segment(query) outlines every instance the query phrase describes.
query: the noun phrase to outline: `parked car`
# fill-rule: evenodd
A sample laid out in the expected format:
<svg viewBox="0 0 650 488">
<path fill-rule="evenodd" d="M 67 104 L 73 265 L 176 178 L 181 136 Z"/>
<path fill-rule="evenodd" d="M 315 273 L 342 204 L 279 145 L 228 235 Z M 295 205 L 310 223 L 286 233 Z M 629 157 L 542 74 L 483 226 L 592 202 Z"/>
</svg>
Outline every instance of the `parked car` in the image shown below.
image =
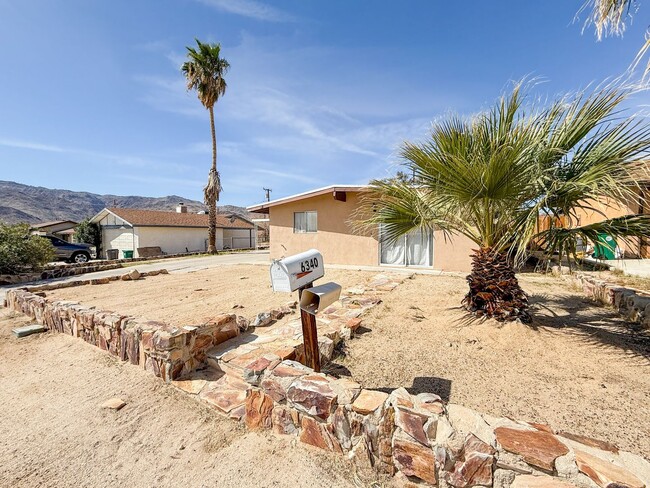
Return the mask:
<svg viewBox="0 0 650 488">
<path fill-rule="evenodd" d="M 96 247 L 90 244 L 80 243 L 70 243 L 51 235 L 45 235 L 41 237 L 48 239 L 54 247 L 57 260 L 63 260 L 68 262 L 83 263 L 88 262 L 91 258 L 95 259 L 97 255 Z"/>
</svg>

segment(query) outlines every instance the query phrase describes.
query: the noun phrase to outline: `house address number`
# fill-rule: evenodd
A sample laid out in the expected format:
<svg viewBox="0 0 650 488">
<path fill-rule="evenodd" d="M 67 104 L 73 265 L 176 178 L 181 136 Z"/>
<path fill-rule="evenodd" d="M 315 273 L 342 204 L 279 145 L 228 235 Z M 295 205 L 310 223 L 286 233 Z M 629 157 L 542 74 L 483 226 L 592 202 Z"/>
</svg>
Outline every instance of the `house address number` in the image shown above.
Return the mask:
<svg viewBox="0 0 650 488">
<path fill-rule="evenodd" d="M 307 272 L 318 267 L 319 263 L 317 258 L 313 258 L 301 262 L 301 272 Z"/>
</svg>

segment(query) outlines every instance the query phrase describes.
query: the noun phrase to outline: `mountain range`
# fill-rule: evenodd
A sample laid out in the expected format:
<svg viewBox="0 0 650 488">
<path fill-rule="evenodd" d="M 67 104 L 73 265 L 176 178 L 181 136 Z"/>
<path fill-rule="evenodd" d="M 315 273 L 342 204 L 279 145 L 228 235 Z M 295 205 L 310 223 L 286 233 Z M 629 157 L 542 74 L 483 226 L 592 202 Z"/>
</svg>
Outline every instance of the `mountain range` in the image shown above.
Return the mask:
<svg viewBox="0 0 650 488">
<path fill-rule="evenodd" d="M 60 220 L 70 220 L 78 222 L 82 220 L 93 216 L 105 207 L 116 207 L 174 211 L 178 203 L 183 202 L 188 208 L 188 212 L 195 212 L 206 210 L 206 206 L 201 202 L 174 195 L 162 197 L 151 197 L 107 195 L 31 186 L 14 182 L 0 180 L 0 221 L 7 223 L 13 223 L 24 222 L 32 224 Z M 252 216 L 242 207 L 226 205 L 219 207 L 219 212 L 240 214 L 248 219 Z"/>
</svg>

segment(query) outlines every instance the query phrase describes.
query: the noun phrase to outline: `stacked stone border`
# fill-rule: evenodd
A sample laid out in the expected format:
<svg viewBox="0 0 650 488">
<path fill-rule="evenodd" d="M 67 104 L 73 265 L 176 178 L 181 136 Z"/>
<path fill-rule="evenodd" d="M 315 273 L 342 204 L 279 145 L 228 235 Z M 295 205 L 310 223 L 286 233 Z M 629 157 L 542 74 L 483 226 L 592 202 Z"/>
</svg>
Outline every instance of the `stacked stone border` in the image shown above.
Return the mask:
<svg viewBox="0 0 650 488">
<path fill-rule="evenodd" d="M 126 264 L 134 262 L 155 261 L 166 259 L 193 256 L 202 255 L 206 252 L 192 252 L 188 253 L 167 254 L 156 256 L 124 259 L 93 261 L 86 263 L 70 263 L 53 265 L 45 267 L 41 272 L 35 273 L 25 273 L 13 275 L 0 275 L 0 284 L 17 284 L 40 280 L 60 278 L 95 272 L 104 271 L 121 268 Z"/>
<path fill-rule="evenodd" d="M 612 308 L 618 312 L 626 321 L 636 325 L 640 328 L 646 329 L 650 328 L 650 294 L 644 291 L 625 287 L 618 284 L 605 281 L 585 273 L 578 273 L 574 275 L 567 275 L 576 285 L 580 287 L 585 295 L 589 298 L 601 304 Z"/>
<path fill-rule="evenodd" d="M 333 452 L 345 454 L 356 463 L 373 467 L 376 471 L 401 478 L 405 485 L 465 488 L 472 486 L 529 488 L 597 488 L 644 488 L 650 484 L 650 463 L 641 457 L 619 449 L 610 443 L 564 432 L 556 432 L 548 425 L 494 417 L 457 405 L 444 403 L 437 395 L 426 393 L 411 395 L 402 387 L 389 393 L 364 389 L 352 380 L 315 372 L 296 361 L 278 358 L 258 358 L 246 367 L 244 378 L 221 377 L 233 386 L 222 395 L 205 379 L 182 379 L 203 366 L 209 349 L 239 334 L 241 319 L 234 314 L 223 314 L 202 325 L 179 327 L 98 310 L 70 302 L 49 302 L 41 294 L 20 289 L 7 292 L 7 307 L 30 316 L 51 330 L 78 336 L 123 360 L 140 366 L 187 392 L 213 405 L 228 402 L 227 395 L 239 394 L 235 388 L 242 388 L 245 400 L 240 412 L 230 412 L 229 417 L 241 418 L 249 429 L 270 429 L 278 434 L 293 436 L 303 443 Z"/>
<path fill-rule="evenodd" d="M 34 287 L 10 290 L 6 293 L 5 306 L 29 316 L 51 331 L 72 335 L 135 365 L 139 365 L 167 382 L 189 374 L 199 368 L 206 366 L 206 351 L 238 335 L 249 327 L 249 319 L 235 314 L 220 314 L 201 325 L 177 327 L 163 322 L 143 319 L 81 305 L 72 301 L 50 301 L 45 298 L 43 291 L 85 285 L 101 285 L 120 280 L 135 280 L 145 277 L 168 273 L 165 269 L 141 273 L 136 270 L 118 276 L 43 285 Z M 287 305 L 267 313 L 277 320 L 294 311 Z"/>
</svg>

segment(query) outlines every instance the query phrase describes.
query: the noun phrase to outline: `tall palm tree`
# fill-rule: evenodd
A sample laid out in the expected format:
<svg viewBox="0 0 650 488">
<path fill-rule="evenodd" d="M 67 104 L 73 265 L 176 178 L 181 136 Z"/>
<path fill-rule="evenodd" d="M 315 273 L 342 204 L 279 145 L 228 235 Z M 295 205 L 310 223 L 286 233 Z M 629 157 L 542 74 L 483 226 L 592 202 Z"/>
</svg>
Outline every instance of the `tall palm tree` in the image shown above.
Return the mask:
<svg viewBox="0 0 650 488">
<path fill-rule="evenodd" d="M 204 189 L 204 201 L 209 209 L 209 238 L 208 253 L 216 253 L 216 233 L 217 203 L 222 189 L 219 172 L 217 170 L 217 147 L 214 117 L 214 106 L 220 97 L 225 94 L 227 85 L 224 77 L 230 66 L 227 60 L 220 57 L 220 44 L 213 44 L 203 43 L 196 39 L 197 48 L 187 47 L 187 54 L 188 60 L 182 65 L 181 69 L 187 80 L 187 90 L 197 90 L 198 98 L 209 112 L 212 141 L 212 165 L 209 173 L 208 182 Z"/>
<path fill-rule="evenodd" d="M 470 118 L 452 117 L 432 125 L 430 139 L 420 143 L 404 142 L 400 150 L 406 174 L 413 174 L 413 180 L 374 180 L 362 200 L 360 223 L 365 227 L 382 227 L 382 237 L 390 242 L 415 229 L 440 230 L 448 237 L 461 233 L 477 244 L 472 256 L 472 272 L 467 278 L 470 290 L 462 302 L 470 312 L 502 320 L 530 320 L 527 299 L 515 276 L 515 267 L 525 260 L 530 243 L 537 243 L 551 256 L 555 251 L 572 252 L 578 237 L 596 242 L 601 231 L 624 241 L 650 234 L 650 215 L 637 215 L 610 219 L 597 224 L 579 226 L 578 211 L 598 211 L 597 201 L 613 206 L 639 200 L 641 182 L 648 180 L 647 152 L 650 147 L 650 127 L 633 117 L 620 119 L 620 105 L 632 92 L 630 88 L 602 87 L 589 94 L 584 93 L 557 99 L 545 108 L 526 103 L 523 87 L 519 83 L 490 110 Z M 551 223 L 549 228 L 541 230 L 540 217 L 547 216 Z M 555 224 L 562 216 L 566 226 Z"/>
</svg>

